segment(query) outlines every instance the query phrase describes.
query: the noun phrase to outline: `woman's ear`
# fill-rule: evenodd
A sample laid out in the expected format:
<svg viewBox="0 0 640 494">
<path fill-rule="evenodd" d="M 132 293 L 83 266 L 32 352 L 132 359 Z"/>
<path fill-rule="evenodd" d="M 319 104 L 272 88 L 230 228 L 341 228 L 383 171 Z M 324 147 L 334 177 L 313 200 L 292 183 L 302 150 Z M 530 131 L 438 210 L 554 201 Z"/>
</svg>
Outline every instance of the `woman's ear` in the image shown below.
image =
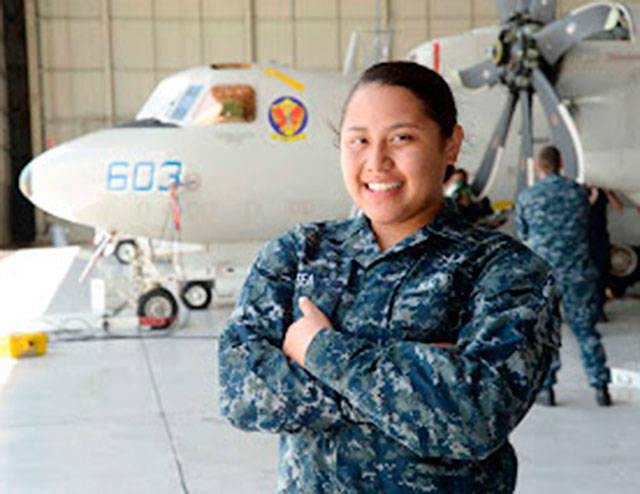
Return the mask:
<svg viewBox="0 0 640 494">
<path fill-rule="evenodd" d="M 451 136 L 447 140 L 446 149 L 445 149 L 447 161 L 449 163 L 456 163 L 457 159 L 464 137 L 464 131 L 460 125 L 456 124 L 454 128 Z"/>
</svg>

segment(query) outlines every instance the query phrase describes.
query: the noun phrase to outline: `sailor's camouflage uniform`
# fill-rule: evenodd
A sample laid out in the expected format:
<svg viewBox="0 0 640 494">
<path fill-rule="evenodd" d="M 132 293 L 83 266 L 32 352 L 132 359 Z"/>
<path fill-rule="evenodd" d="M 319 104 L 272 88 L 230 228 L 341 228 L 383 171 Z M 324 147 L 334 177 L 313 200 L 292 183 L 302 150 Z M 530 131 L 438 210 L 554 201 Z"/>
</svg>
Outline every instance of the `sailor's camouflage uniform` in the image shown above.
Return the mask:
<svg viewBox="0 0 640 494">
<path fill-rule="evenodd" d="M 516 204 L 516 227 L 518 237 L 552 266 L 565 311 L 565 319 L 579 342 L 583 365 L 590 385 L 597 388 L 610 381 L 610 374 L 606 364 L 605 352 L 596 325 L 599 316 L 598 273 L 589 252 L 589 211 L 588 192 L 572 180 L 553 174 L 549 174 L 540 181 L 520 194 Z M 546 382 L 547 386 L 555 384 L 560 364 L 558 358 L 553 364 Z"/>
<path fill-rule="evenodd" d="M 559 344 L 559 316 L 553 279 L 548 264 L 521 244 L 503 234 L 473 229 L 448 205 L 433 222 L 386 251 L 381 253 L 365 216 L 346 221 L 299 225 L 265 246 L 254 263 L 219 345 L 220 409 L 233 425 L 242 429 L 280 433 L 279 491 L 313 493 L 411 492 L 497 493 L 514 491 L 518 461 L 507 438 L 531 406 Z M 286 358 L 281 349 L 285 331 L 301 314 L 296 302 L 301 295 L 309 296 L 334 324 L 316 334 L 306 352 L 306 370 Z M 438 347 L 432 343 L 454 343 L 455 347 Z"/>
</svg>

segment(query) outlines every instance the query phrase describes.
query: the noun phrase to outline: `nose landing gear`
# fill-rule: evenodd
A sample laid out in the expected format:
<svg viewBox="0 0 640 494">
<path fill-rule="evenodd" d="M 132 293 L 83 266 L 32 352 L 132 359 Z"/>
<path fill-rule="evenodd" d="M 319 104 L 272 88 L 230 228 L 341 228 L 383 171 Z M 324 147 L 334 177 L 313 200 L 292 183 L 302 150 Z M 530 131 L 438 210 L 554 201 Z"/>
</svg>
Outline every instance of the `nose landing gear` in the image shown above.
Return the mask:
<svg viewBox="0 0 640 494">
<path fill-rule="evenodd" d="M 168 327 L 175 321 L 178 311 L 178 305 L 176 299 L 170 291 L 162 287 L 156 287 L 142 294 L 138 299 L 137 314 L 141 325 L 149 326 L 153 329 L 164 329 Z"/>
<path fill-rule="evenodd" d="M 206 309 L 209 305 L 212 299 L 212 281 L 202 281 L 189 281 L 182 287 L 181 294 L 181 300 L 187 307 L 193 310 L 197 310 Z"/>
</svg>

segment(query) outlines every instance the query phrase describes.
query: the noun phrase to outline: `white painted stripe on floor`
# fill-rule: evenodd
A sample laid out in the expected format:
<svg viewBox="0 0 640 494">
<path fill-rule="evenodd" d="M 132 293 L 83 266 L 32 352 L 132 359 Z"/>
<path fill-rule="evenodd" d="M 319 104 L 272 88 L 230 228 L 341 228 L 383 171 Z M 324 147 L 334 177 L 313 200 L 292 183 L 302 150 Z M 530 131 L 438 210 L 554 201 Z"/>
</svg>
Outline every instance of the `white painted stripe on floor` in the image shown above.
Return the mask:
<svg viewBox="0 0 640 494">
<path fill-rule="evenodd" d="M 611 385 L 614 386 L 640 388 L 640 372 L 635 372 L 630 370 L 618 368 L 610 368 L 611 376 Z"/>
<path fill-rule="evenodd" d="M 22 249 L 0 261 L 0 299 L 2 308 L 0 312 L 0 334 L 7 334 L 13 332 L 10 326 L 10 321 L 34 319 L 43 315 L 54 296 L 80 249 L 77 245 L 69 247 Z"/>
</svg>

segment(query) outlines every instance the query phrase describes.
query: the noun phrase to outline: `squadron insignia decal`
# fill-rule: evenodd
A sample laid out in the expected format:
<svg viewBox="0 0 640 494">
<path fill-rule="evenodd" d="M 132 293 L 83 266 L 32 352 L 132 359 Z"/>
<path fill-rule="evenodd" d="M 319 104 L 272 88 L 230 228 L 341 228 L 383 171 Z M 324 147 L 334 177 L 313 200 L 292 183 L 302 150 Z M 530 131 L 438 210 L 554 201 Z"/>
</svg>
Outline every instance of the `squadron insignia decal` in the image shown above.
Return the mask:
<svg viewBox="0 0 640 494">
<path fill-rule="evenodd" d="M 269 121 L 275 132 L 272 136 L 272 138 L 288 142 L 304 139 L 308 136 L 302 132 L 307 127 L 308 119 L 308 111 L 302 102 L 294 97 L 290 96 L 283 96 L 272 102 L 268 111 Z"/>
</svg>

